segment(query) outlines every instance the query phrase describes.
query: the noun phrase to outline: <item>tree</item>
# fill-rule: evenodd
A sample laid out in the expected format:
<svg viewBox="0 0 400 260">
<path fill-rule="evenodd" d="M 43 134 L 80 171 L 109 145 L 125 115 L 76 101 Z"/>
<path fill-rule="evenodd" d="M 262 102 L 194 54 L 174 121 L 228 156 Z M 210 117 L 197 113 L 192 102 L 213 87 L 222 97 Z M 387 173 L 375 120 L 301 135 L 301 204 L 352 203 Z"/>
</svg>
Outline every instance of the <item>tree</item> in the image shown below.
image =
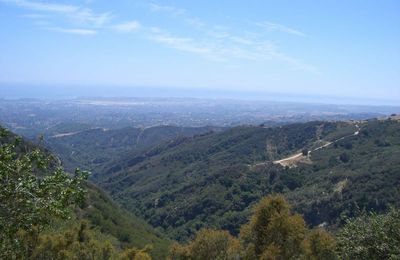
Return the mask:
<svg viewBox="0 0 400 260">
<path fill-rule="evenodd" d="M 197 234 L 195 239 L 187 245 L 182 246 L 178 244 L 173 245 L 170 252 L 170 260 L 178 260 L 191 259 L 195 260 L 216 259 L 228 259 L 240 259 L 241 253 L 241 249 L 239 241 L 228 233 L 227 231 L 221 231 L 209 229 L 201 229 Z"/>
<path fill-rule="evenodd" d="M 21 242 L 17 235 L 19 231 L 24 231 L 29 233 L 40 232 L 44 227 L 48 225 L 53 218 L 67 218 L 73 204 L 81 202 L 84 198 L 85 193 L 82 184 L 89 174 L 78 170 L 71 176 L 63 171 L 61 167 L 51 165 L 55 161 L 42 150 L 38 148 L 32 148 L 27 150 L 21 145 L 22 139 L 13 137 L 6 129 L 0 128 L 0 183 L 1 187 L 0 192 L 0 258 L 7 258 L 16 257 L 20 251 Z"/>
<path fill-rule="evenodd" d="M 255 210 L 249 224 L 242 229 L 241 236 L 247 249 L 246 251 L 257 256 L 270 257 L 279 255 L 285 259 L 301 257 L 305 252 L 303 245 L 306 234 L 306 229 L 304 220 L 300 215 L 291 213 L 289 204 L 286 201 L 283 196 L 277 195 L 273 196 L 269 196 L 261 200 L 255 208 Z M 252 253 L 250 248 L 255 249 Z"/>
<path fill-rule="evenodd" d="M 364 213 L 359 217 L 354 219 L 348 219 L 338 235 L 338 247 L 340 252 L 340 256 L 344 259 L 400 259 L 400 210 L 392 209 L 387 215 L 380 215 L 373 213 L 368 214 Z"/>
<path fill-rule="evenodd" d="M 325 259 L 336 259 L 335 246 L 336 246 L 334 238 L 323 229 L 310 230 L 306 228 L 304 219 L 298 214 L 293 214 L 290 209 L 290 206 L 283 196 L 279 195 L 271 195 L 261 200 L 256 206 L 252 217 L 249 224 L 243 226 L 240 234 L 240 238 L 246 251 L 246 259 Z"/>
<path fill-rule="evenodd" d="M 308 237 L 307 241 L 308 253 L 309 259 L 317 259 L 330 260 L 337 259 L 336 250 L 336 243 L 335 239 L 324 230 L 322 229 L 316 229 L 311 231 Z"/>
</svg>

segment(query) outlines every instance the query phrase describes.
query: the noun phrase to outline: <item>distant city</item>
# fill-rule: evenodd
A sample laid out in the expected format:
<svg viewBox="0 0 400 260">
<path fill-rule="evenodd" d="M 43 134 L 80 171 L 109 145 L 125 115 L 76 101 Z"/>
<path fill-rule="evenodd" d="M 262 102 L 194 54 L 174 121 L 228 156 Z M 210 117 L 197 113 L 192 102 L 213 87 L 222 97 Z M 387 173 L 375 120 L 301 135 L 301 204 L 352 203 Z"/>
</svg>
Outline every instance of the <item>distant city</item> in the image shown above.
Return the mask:
<svg viewBox="0 0 400 260">
<path fill-rule="evenodd" d="M 57 100 L 47 99 L 0 99 L 0 124 L 9 128 L 19 134 L 32 138 L 40 134 L 49 135 L 61 134 L 65 132 L 78 131 L 96 128 L 114 129 L 124 127 L 130 127 L 143 128 L 160 125 L 186 126 L 195 127 L 205 126 L 228 127 L 246 124 L 251 125 L 263 124 L 267 126 L 276 126 L 290 123 L 320 120 L 357 120 L 375 117 L 382 117 L 400 112 L 400 107 L 386 106 L 373 106 L 339 105 L 249 100 L 220 99 L 180 98 L 149 98 L 140 97 L 136 98 L 86 98 Z"/>
</svg>

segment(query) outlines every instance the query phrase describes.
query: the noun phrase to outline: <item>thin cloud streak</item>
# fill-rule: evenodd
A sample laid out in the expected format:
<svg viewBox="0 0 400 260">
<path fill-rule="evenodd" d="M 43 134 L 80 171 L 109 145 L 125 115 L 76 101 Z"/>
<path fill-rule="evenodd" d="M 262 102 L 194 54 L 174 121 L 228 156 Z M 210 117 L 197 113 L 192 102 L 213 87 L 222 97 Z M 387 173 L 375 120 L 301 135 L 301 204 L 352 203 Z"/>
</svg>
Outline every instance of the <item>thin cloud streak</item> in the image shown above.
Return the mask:
<svg viewBox="0 0 400 260">
<path fill-rule="evenodd" d="M 149 6 L 151 11 L 156 12 L 166 12 L 172 14 L 176 16 L 182 15 L 186 13 L 186 10 L 181 8 L 177 8 L 172 6 L 162 5 L 154 3 L 150 3 Z"/>
<path fill-rule="evenodd" d="M 125 22 L 111 26 L 111 28 L 119 32 L 123 32 L 126 33 L 131 32 L 135 32 L 141 29 L 142 27 L 142 26 L 138 21 L 134 20 L 132 21 Z"/>
<path fill-rule="evenodd" d="M 20 17 L 25 18 L 31 19 L 34 20 L 41 20 L 50 18 L 46 15 L 33 13 L 32 14 L 28 14 L 20 15 Z"/>
<path fill-rule="evenodd" d="M 110 13 L 103 13 L 97 14 L 91 9 L 73 5 L 59 4 L 54 4 L 50 3 L 40 2 L 25 0 L 0 0 L 2 2 L 15 5 L 22 8 L 28 9 L 33 11 L 60 14 L 65 16 L 78 23 L 82 23 L 94 26 L 101 26 L 105 24 L 110 21 L 111 17 Z"/>
<path fill-rule="evenodd" d="M 211 54 L 212 50 L 198 43 L 195 39 L 184 37 L 175 36 L 167 32 L 155 27 L 153 27 L 148 29 L 148 38 L 153 41 L 164 45 L 174 49 L 186 52 L 205 55 Z"/>
<path fill-rule="evenodd" d="M 275 31 L 282 32 L 298 36 L 304 37 L 308 36 L 306 34 L 300 31 L 283 25 L 266 21 L 262 22 L 255 23 L 256 25 L 265 29 L 269 31 Z"/>
<path fill-rule="evenodd" d="M 52 27 L 48 28 L 47 29 L 49 30 L 62 33 L 73 34 L 87 36 L 96 35 L 97 33 L 98 32 L 94 30 L 75 28 L 71 28 L 73 29 L 68 28 Z"/>
<path fill-rule="evenodd" d="M 157 4 L 158 3 L 150 3 L 149 5 L 148 3 L 149 10 L 152 12 L 161 12 L 166 13 L 175 17 L 178 17 L 187 24 L 194 27 L 199 29 L 202 28 L 206 25 L 201 19 L 187 15 L 187 10 L 183 8 L 178 8 L 173 6 Z"/>
<path fill-rule="evenodd" d="M 36 2 L 24 0 L 0 0 L 3 2 L 17 5 L 17 6 L 37 11 L 52 12 L 65 13 L 69 13 L 78 11 L 79 8 L 75 6 L 71 5 L 59 4 L 54 4 L 48 3 Z"/>
</svg>

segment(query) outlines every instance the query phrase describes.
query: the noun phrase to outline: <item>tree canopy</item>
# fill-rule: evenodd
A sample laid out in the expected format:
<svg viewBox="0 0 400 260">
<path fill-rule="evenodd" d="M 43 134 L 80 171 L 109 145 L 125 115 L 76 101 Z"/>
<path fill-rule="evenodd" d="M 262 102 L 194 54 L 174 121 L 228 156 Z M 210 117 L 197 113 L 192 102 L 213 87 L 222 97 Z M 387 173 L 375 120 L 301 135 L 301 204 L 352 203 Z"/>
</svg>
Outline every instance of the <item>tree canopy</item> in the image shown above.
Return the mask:
<svg viewBox="0 0 400 260">
<path fill-rule="evenodd" d="M 341 256 L 345 259 L 400 259 L 400 210 L 391 209 L 388 214 L 364 213 L 359 217 L 354 219 L 348 219 L 338 235 L 338 242 Z"/>
<path fill-rule="evenodd" d="M 48 168 L 52 160 L 45 152 L 38 148 L 30 150 L 25 150 L 19 146 L 21 142 L 20 138 L 15 138 L 13 142 L 7 142 L 0 145 L 0 256 L 7 258 L 18 253 L 18 249 L 21 244 L 16 232 L 20 231 L 31 232 L 35 230 L 41 230 L 55 218 L 67 218 L 71 209 L 71 205 L 81 202 L 83 200 L 85 191 L 82 186 L 82 182 L 87 178 L 88 173 L 77 170 L 72 177 L 61 169 L 63 168 L 57 166 L 53 169 Z M 5 130 L 0 128 L 0 138 L 9 138 L 10 133 Z"/>
<path fill-rule="evenodd" d="M 306 227 L 305 222 L 301 215 L 293 214 L 287 201 L 280 195 L 272 195 L 262 199 L 256 206 L 253 214 L 248 224 L 242 226 L 239 238 L 232 237 L 227 231 L 221 231 L 205 229 L 199 231 L 194 240 L 185 245 L 176 244 L 171 248 L 170 259 L 261 259 L 337 259 L 336 251 L 336 244 L 334 239 L 329 233 L 322 229 L 315 229 L 311 230 Z"/>
</svg>

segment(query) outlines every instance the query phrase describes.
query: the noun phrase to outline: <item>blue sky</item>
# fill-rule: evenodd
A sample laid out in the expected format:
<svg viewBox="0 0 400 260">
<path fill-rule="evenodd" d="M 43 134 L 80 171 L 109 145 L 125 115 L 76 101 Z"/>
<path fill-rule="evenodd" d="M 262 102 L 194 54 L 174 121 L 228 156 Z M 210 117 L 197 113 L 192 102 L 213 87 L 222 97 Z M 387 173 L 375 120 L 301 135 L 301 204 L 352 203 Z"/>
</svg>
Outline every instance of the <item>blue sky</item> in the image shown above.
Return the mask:
<svg viewBox="0 0 400 260">
<path fill-rule="evenodd" d="M 338 0 L 313 1 L 257 0 L 242 1 L 234 0 L 204 1 L 90 0 L 72 1 L 0 0 L 0 84 L 4 86 L 8 84 L 32 85 L 75 86 L 94 89 L 98 86 L 149 86 L 169 88 L 245 91 L 299 95 L 324 96 L 373 99 L 400 103 L 400 1 Z"/>
</svg>

